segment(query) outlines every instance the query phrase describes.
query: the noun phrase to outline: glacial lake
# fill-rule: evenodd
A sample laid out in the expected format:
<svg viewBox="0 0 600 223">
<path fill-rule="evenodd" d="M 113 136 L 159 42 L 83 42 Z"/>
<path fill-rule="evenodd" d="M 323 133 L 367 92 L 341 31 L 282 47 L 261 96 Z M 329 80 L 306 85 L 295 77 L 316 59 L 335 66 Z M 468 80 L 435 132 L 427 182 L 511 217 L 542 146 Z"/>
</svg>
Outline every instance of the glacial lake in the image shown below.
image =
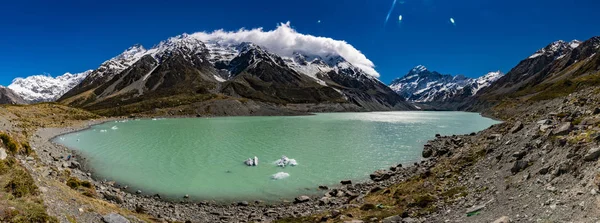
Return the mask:
<svg viewBox="0 0 600 223">
<path fill-rule="evenodd" d="M 349 179 L 356 181 L 368 180 L 369 174 L 376 170 L 399 164 L 411 164 L 421 159 L 422 146 L 438 133 L 443 135 L 464 134 L 480 131 L 498 122 L 475 113 L 457 112 L 419 112 L 326 113 L 307 116 L 283 117 L 243 117 L 152 119 L 111 122 L 93 126 L 86 130 L 57 137 L 54 141 L 78 151 L 85 156 L 97 179 L 105 179 L 115 181 L 122 185 L 128 185 L 131 191 L 141 190 L 146 194 L 159 194 L 164 198 L 179 199 L 187 194 L 194 200 L 240 201 L 245 200 L 277 201 L 283 199 L 292 200 L 294 196 L 317 193 L 319 185 L 336 185 L 342 180 Z M 283 155 L 296 160 L 297 166 L 278 167 L 275 163 Z M 243 161 L 258 156 L 258 166 L 246 166 Z M 278 173 L 280 179 L 272 179 Z"/>
</svg>

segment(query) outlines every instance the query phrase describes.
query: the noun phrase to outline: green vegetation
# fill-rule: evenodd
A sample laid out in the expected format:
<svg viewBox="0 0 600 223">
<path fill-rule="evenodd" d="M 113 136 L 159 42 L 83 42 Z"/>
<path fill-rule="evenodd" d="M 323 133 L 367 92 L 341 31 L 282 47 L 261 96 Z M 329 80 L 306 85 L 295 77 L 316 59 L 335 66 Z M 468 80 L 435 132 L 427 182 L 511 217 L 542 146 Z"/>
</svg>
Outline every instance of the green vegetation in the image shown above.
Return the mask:
<svg viewBox="0 0 600 223">
<path fill-rule="evenodd" d="M 5 191 L 13 195 L 14 197 L 19 198 L 30 195 L 38 195 L 38 189 L 32 177 L 24 170 L 18 167 L 12 174 L 10 180 L 4 187 Z"/>
<path fill-rule="evenodd" d="M 72 189 L 79 191 L 84 195 L 90 197 L 96 197 L 96 192 L 94 186 L 88 181 L 82 181 L 77 178 L 73 177 L 71 177 L 67 180 L 66 184 Z"/>
<path fill-rule="evenodd" d="M 581 76 L 574 78 L 568 78 L 556 81 L 557 82 L 540 84 L 532 87 L 528 87 L 521 90 L 515 93 L 514 92 L 514 96 L 520 96 L 533 95 L 527 100 L 536 101 L 548 100 L 560 97 L 566 96 L 572 93 L 587 87 L 600 85 L 600 73 L 595 73 L 588 75 Z"/>
<path fill-rule="evenodd" d="M 1 139 L 3 144 L 4 144 L 10 153 L 16 154 L 17 153 L 19 149 L 14 141 L 8 134 L 4 133 L 0 133 L 0 139 Z"/>
<path fill-rule="evenodd" d="M 25 206 L 25 211 L 19 211 L 15 210 L 10 213 L 2 219 L 1 218 L 2 222 L 19 223 L 30 223 L 34 222 L 39 223 L 58 223 L 59 221 L 54 217 L 50 216 L 47 214 L 44 206 L 40 204 L 29 204 Z"/>
<path fill-rule="evenodd" d="M 225 99 L 229 97 L 218 94 L 201 94 L 187 95 L 179 95 L 147 99 L 144 100 L 140 98 L 138 102 L 134 102 L 126 105 L 116 106 L 111 104 L 113 100 L 103 103 L 95 104 L 92 106 L 86 108 L 91 110 L 100 115 L 107 116 L 122 116 L 153 111 L 154 109 L 167 108 L 173 108 L 173 107 L 189 105 L 194 103 L 212 100 Z"/>
<path fill-rule="evenodd" d="M 32 222 L 51 223 L 59 222 L 56 218 L 50 216 L 46 213 L 46 209 L 42 201 L 39 197 L 39 192 L 34 180 L 28 172 L 20 166 L 18 164 L 14 157 L 10 157 L 0 162 L 0 184 L 3 185 L 3 189 L 0 193 L 0 209 L 7 210 L 3 215 L 0 215 L 0 222 L 17 223 L 28 223 Z M 15 209 L 6 209 L 6 207 L 12 207 Z"/>
</svg>

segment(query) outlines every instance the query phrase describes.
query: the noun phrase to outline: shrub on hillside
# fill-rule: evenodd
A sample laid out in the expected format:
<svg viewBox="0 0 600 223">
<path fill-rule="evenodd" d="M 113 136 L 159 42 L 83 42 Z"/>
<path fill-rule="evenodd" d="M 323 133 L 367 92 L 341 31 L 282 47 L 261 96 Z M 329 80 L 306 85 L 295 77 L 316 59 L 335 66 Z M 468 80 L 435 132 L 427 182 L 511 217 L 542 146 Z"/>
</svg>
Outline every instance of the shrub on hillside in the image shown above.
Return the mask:
<svg viewBox="0 0 600 223">
<path fill-rule="evenodd" d="M 0 133 L 0 138 L 2 141 L 4 145 L 5 145 L 9 152 L 13 153 L 13 154 L 18 152 L 18 148 L 17 145 L 11 137 L 5 133 Z"/>
<path fill-rule="evenodd" d="M 13 173 L 9 182 L 5 186 L 4 188 L 6 192 L 10 193 L 17 198 L 23 197 L 29 195 L 35 195 L 38 193 L 38 189 L 32 177 L 24 170 L 18 167 Z"/>
</svg>

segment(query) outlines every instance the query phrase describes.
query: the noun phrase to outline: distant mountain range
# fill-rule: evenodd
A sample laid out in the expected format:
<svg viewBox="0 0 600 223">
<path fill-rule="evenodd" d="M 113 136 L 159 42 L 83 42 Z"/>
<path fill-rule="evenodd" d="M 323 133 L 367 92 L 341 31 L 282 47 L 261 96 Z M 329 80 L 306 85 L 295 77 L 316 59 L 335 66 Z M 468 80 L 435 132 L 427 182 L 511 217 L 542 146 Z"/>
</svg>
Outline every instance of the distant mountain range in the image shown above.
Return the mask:
<svg viewBox="0 0 600 223">
<path fill-rule="evenodd" d="M 90 72 L 86 78 L 59 99 L 62 103 L 110 115 L 148 112 L 168 108 L 179 107 L 169 113 L 186 114 L 223 114 L 241 107 L 249 113 L 262 113 L 266 110 L 315 111 L 363 111 L 386 110 L 410 110 L 415 108 L 374 76 L 372 71 L 345 59 L 341 54 L 331 53 L 324 54 L 317 48 L 313 51 L 305 48 L 287 49 L 285 54 L 261 45 L 221 36 L 219 38 L 207 39 L 197 34 L 188 35 L 184 34 L 161 42 L 150 50 L 138 45 L 132 46 L 121 54 L 105 62 L 98 68 Z"/>
<path fill-rule="evenodd" d="M 409 101 L 417 103 L 446 102 L 473 96 L 481 89 L 489 86 L 504 75 L 501 71 L 491 72 L 478 78 L 469 78 L 462 75 L 453 76 L 446 74 L 441 74 L 435 71 L 429 71 L 424 65 L 419 65 L 409 71 L 405 76 L 395 79 L 389 87 Z"/>
<path fill-rule="evenodd" d="M 90 71 L 74 74 L 68 73 L 54 78 L 48 75 L 36 75 L 23 78 L 16 78 L 8 87 L 28 103 L 47 102 L 55 101 L 65 93 L 77 85 L 92 72 Z"/>
<path fill-rule="evenodd" d="M 284 51 L 259 41 L 262 45 L 221 35 L 217 38 L 208 38 L 204 35 L 184 34 L 161 42 L 150 49 L 135 45 L 101 64 L 99 68 L 77 74 L 67 74 L 54 78 L 42 75 L 16 79 L 9 87 L 0 87 L 0 103 L 18 104 L 53 101 L 98 112 L 107 115 L 123 115 L 141 113 L 154 114 L 158 112 L 185 115 L 193 114 L 210 115 L 259 115 L 292 114 L 296 112 L 341 111 L 412 110 L 416 106 L 427 109 L 463 110 L 480 111 L 495 105 L 508 98 L 517 98 L 521 100 L 541 100 L 567 94 L 583 86 L 600 84 L 600 54 L 600 37 L 594 37 L 586 41 L 556 41 L 528 56 L 505 75 L 499 71 L 489 73 L 477 78 L 470 78 L 460 75 L 454 76 L 431 71 L 421 65 L 415 67 L 402 77 L 394 80 L 389 87 L 378 80 L 375 71 L 361 61 L 350 62 L 341 54 L 329 52 L 292 47 Z"/>
</svg>

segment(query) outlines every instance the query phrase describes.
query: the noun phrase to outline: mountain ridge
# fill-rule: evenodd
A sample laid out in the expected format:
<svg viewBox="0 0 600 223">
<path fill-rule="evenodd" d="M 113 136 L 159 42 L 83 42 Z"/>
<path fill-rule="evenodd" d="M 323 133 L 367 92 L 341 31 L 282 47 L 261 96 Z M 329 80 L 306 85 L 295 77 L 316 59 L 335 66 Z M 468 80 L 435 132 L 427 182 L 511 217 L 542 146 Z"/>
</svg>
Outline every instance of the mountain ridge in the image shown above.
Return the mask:
<svg viewBox="0 0 600 223">
<path fill-rule="evenodd" d="M 391 90 L 366 68 L 358 66 L 344 58 L 342 54 L 315 52 L 311 53 L 303 49 L 286 49 L 283 56 L 266 46 L 244 41 L 236 41 L 221 36 L 211 39 L 198 34 L 184 34 L 164 40 L 149 50 L 140 45 L 134 45 L 118 55 L 102 63 L 98 69 L 92 71 L 83 81 L 60 98 L 60 102 L 74 106 L 97 110 L 105 110 L 120 106 L 171 97 L 177 95 L 194 98 L 189 104 L 200 103 L 214 97 L 230 100 L 249 99 L 263 106 L 290 109 L 298 109 L 294 104 L 331 105 L 333 110 L 357 111 L 386 110 L 410 110 L 414 108 Z M 287 32 L 305 38 L 287 26 L 281 25 L 276 32 Z M 319 111 L 326 108 L 317 105 Z M 304 107 L 304 112 L 312 109 Z M 197 107 L 195 113 L 200 113 Z"/>
</svg>

